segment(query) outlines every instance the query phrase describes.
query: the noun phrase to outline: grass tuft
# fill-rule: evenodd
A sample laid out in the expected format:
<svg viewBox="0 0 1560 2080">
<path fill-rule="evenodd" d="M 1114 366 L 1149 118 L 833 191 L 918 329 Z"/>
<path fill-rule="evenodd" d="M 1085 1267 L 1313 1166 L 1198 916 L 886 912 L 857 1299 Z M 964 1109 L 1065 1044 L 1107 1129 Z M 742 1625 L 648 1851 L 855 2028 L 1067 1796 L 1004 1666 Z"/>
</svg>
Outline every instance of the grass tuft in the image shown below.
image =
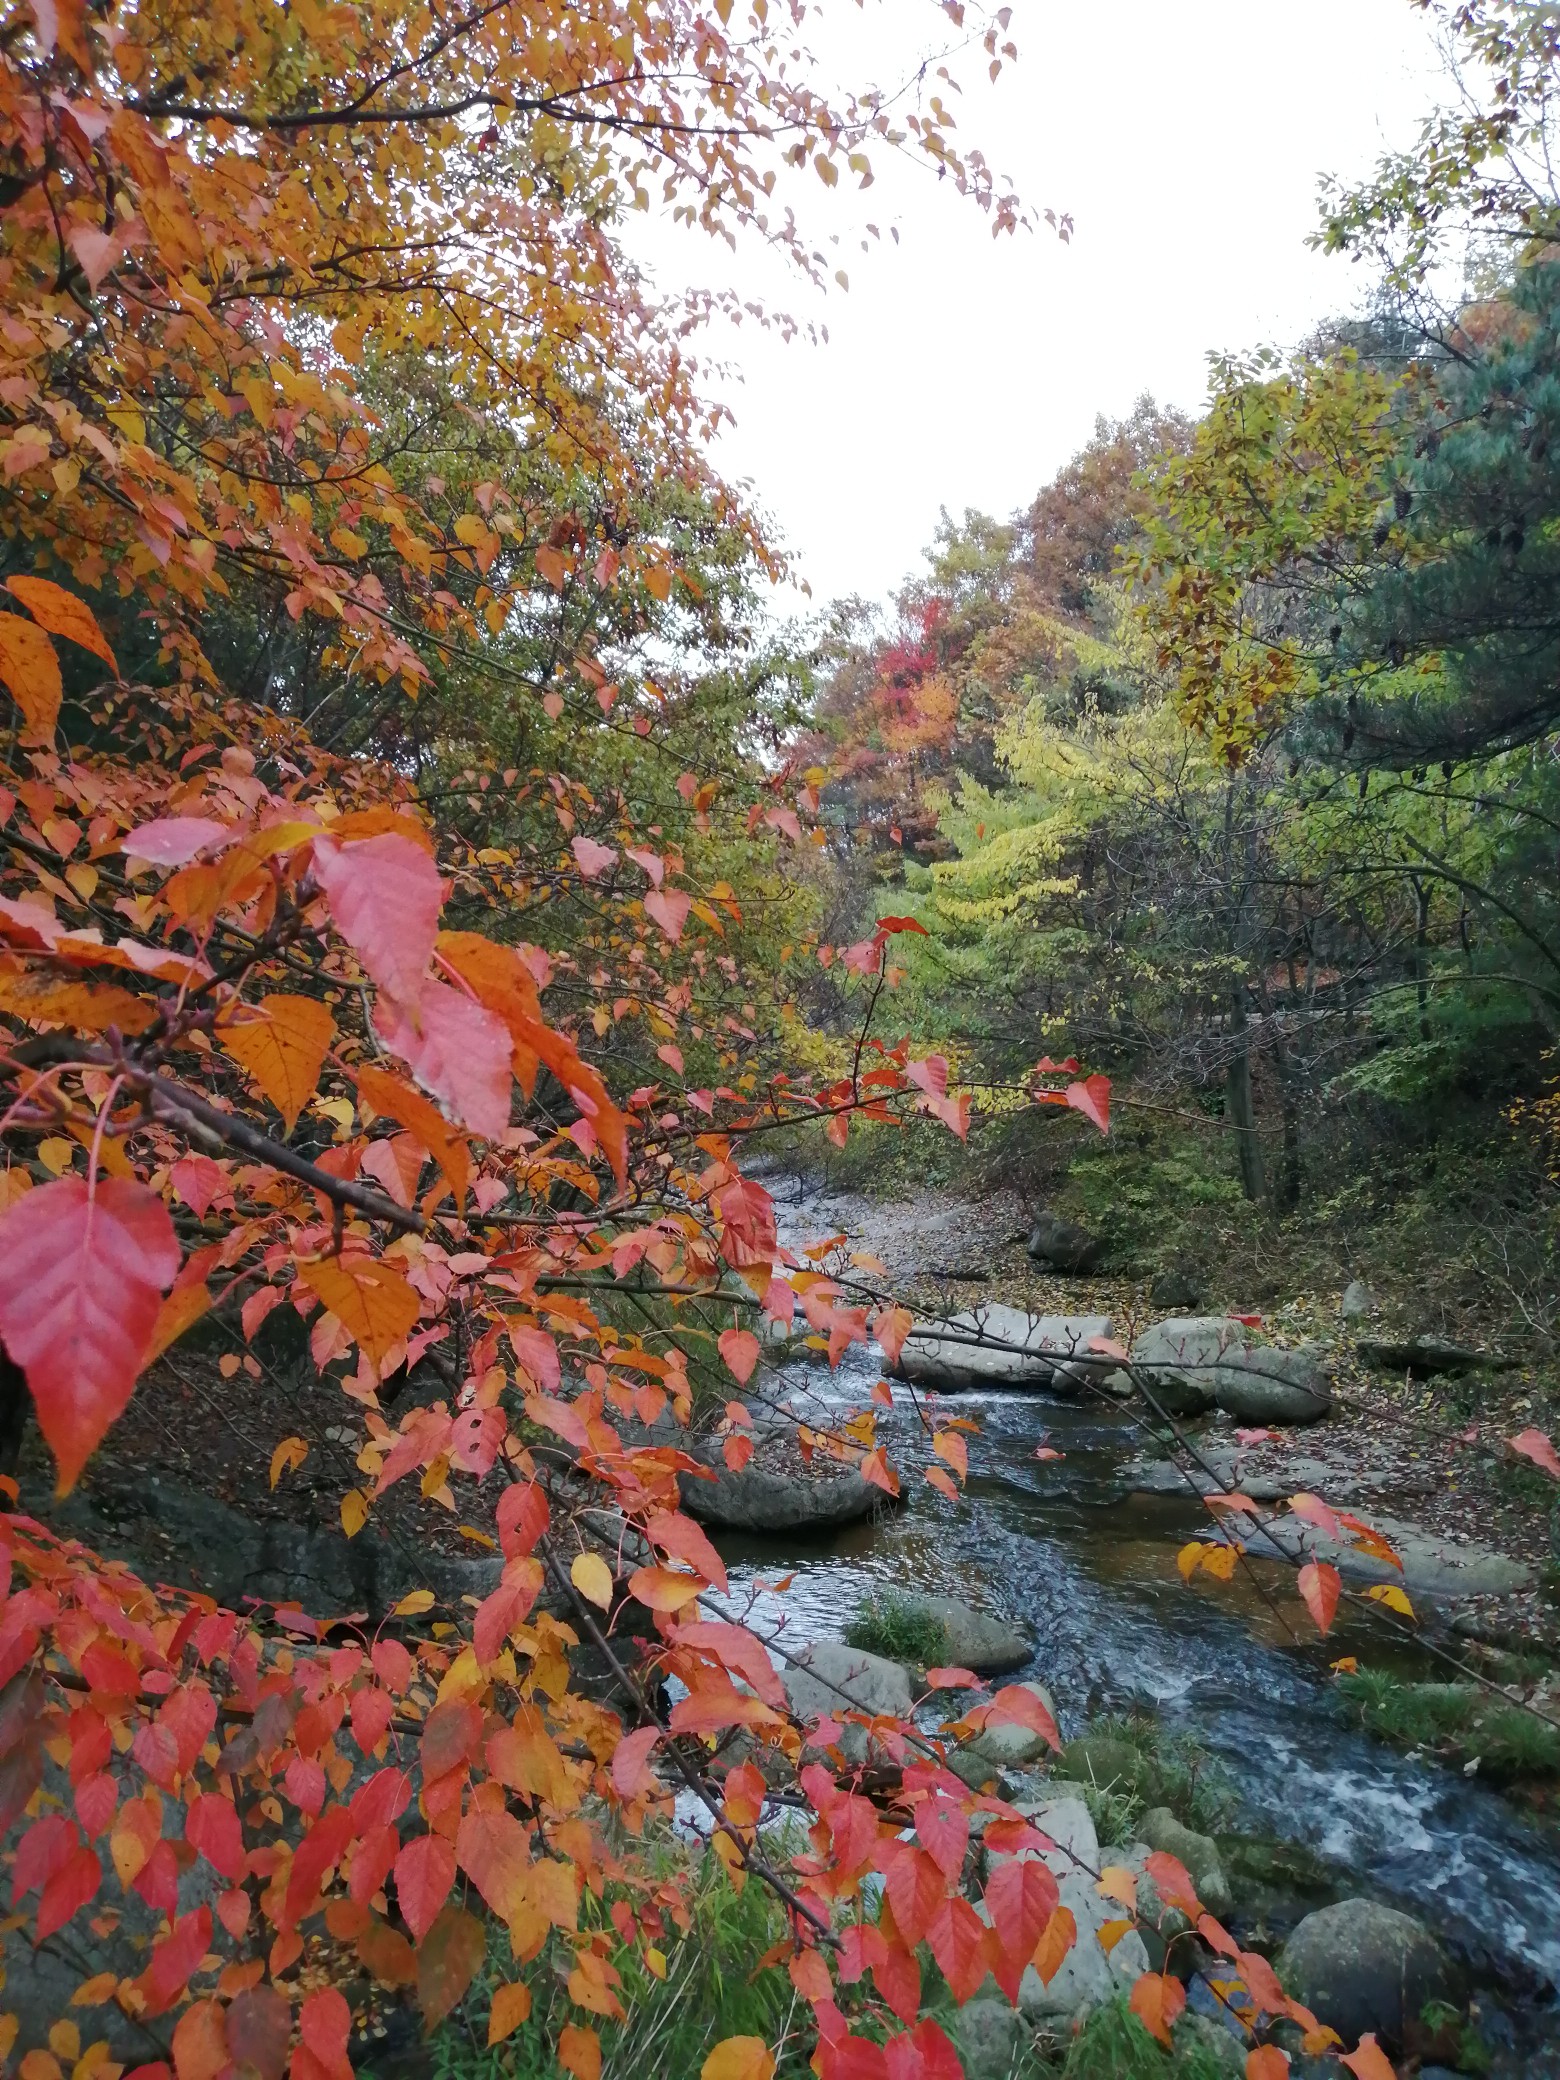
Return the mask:
<svg viewBox="0 0 1560 2080">
<path fill-rule="evenodd" d="M 887 1591 L 864 1598 L 845 1629 L 845 1641 L 851 1646 L 915 1668 L 937 1666 L 948 1652 L 943 1623 L 932 1613 L 911 1601 Z"/>
</svg>

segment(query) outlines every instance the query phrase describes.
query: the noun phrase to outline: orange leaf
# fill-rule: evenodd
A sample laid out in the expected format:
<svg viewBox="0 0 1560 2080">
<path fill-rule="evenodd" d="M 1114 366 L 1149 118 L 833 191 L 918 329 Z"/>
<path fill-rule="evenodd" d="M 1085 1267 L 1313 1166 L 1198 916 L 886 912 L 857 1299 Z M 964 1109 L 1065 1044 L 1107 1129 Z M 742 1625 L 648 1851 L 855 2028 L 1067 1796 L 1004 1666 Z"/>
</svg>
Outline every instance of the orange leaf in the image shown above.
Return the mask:
<svg viewBox="0 0 1560 2080">
<path fill-rule="evenodd" d="M 452 1131 L 436 1106 L 399 1077 L 377 1067 L 365 1066 L 358 1071 L 358 1100 L 374 1113 L 394 1120 L 426 1148 L 444 1172 L 459 1210 L 463 1208 L 470 1175 L 469 1151 L 466 1142 Z"/>
<path fill-rule="evenodd" d="M 221 1045 L 247 1072 L 278 1111 L 290 1136 L 304 1106 L 314 1094 L 323 1062 L 336 1029 L 329 1007 L 312 998 L 283 994 L 267 995 L 257 1007 L 242 1007 L 249 1015 L 219 1023 L 214 1035 Z"/>
<path fill-rule="evenodd" d="M 67 639 L 95 654 L 118 676 L 117 661 L 92 612 L 81 599 L 49 580 L 36 577 L 19 575 L 6 581 L 6 588 L 23 603 L 37 623 L 51 635 Z"/>
<path fill-rule="evenodd" d="M 141 1368 L 143 1372 L 206 1313 L 212 1305 L 212 1297 L 206 1283 L 197 1281 L 191 1284 L 177 1287 L 161 1302 Z"/>
<path fill-rule="evenodd" d="M 416 1292 L 396 1265 L 360 1252 L 300 1265 L 301 1278 L 346 1328 L 376 1370 L 384 1357 L 409 1334 L 417 1319 L 420 1303 Z"/>
<path fill-rule="evenodd" d="M 577 2080 L 600 2080 L 601 2066 L 600 2042 L 595 2030 L 587 2026 L 566 2025 L 559 2033 L 556 2053 L 559 2064 Z"/>
<path fill-rule="evenodd" d="M 63 685 L 58 659 L 48 635 L 39 627 L 19 615 L 0 615 L 0 677 L 24 715 L 29 737 L 47 742 L 53 735 L 63 697 Z"/>
<path fill-rule="evenodd" d="M 967 1477 L 968 1466 L 966 1445 L 962 1437 L 952 1430 L 937 1431 L 933 1439 L 934 1453 L 952 1467 L 961 1480 Z"/>
<path fill-rule="evenodd" d="M 1290 2070 L 1290 2061 L 1287 2053 L 1278 2046 L 1269 2044 L 1256 2047 L 1246 2054 L 1246 2080 L 1287 2080 Z"/>
<path fill-rule="evenodd" d="M 1065 1090 L 1065 1104 L 1081 1112 L 1104 1134 L 1108 1134 L 1111 1086 L 1111 1080 L 1102 1074 L 1095 1074 L 1083 1080 L 1070 1083 Z"/>
<path fill-rule="evenodd" d="M 708 1585 L 702 1577 L 658 1567 L 654 1568 L 644 1567 L 635 1570 L 628 1578 L 628 1591 L 647 1608 L 658 1611 L 676 1611 L 694 1600 Z"/>
<path fill-rule="evenodd" d="M 1042 1981 L 1047 1984 L 1053 1979 L 1076 1941 L 1076 1921 L 1070 1909 L 1059 1905 L 1052 1913 L 1036 1945 L 1031 1961 Z"/>
<path fill-rule="evenodd" d="M 1341 1589 L 1341 1579 L 1336 1568 L 1325 1562 L 1311 1562 L 1300 1569 L 1297 1586 L 1320 1633 L 1325 1635 L 1332 1624 Z"/>
<path fill-rule="evenodd" d="M 771 2080 L 774 2075 L 774 2054 L 760 2036 L 724 2036 L 699 2068 L 699 2080 Z"/>
<path fill-rule="evenodd" d="M 527 1985 L 517 1982 L 505 1982 L 498 1987 L 493 1997 L 486 2042 L 491 2046 L 505 2039 L 529 2018 L 532 2006 L 531 1991 Z"/>
<path fill-rule="evenodd" d="M 924 1476 L 925 1480 L 950 1500 L 955 1501 L 959 1500 L 959 1489 L 950 1475 L 941 1467 L 933 1466 L 925 1469 Z"/>
<path fill-rule="evenodd" d="M 1172 2026 L 1185 2007 L 1186 1995 L 1184 1985 L 1172 1975 L 1149 1972 L 1139 1976 L 1131 1992 L 1129 2006 L 1153 2036 L 1166 2046 L 1170 2046 Z"/>
<path fill-rule="evenodd" d="M 1341 2063 L 1355 2074 L 1358 2080 L 1396 2080 L 1396 2070 L 1380 2049 L 1374 2033 L 1368 2033 L 1361 2038 L 1355 2052 L 1341 2056 Z"/>
</svg>

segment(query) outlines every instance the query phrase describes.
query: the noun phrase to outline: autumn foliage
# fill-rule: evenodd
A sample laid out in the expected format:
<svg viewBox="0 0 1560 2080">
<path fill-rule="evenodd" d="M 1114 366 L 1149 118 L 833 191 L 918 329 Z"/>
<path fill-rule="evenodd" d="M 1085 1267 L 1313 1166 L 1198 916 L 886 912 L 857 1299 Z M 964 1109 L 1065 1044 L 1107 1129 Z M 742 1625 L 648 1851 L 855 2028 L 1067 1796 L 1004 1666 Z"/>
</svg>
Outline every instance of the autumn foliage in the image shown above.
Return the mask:
<svg viewBox="0 0 1560 2080">
<path fill-rule="evenodd" d="M 873 1341 L 892 1362 L 910 1319 L 858 1266 L 824 1269 L 781 1248 L 768 1195 L 738 1167 L 743 1137 L 780 1120 L 930 1115 L 962 1134 L 969 1112 L 943 1061 L 864 1033 L 851 1075 L 820 1087 L 759 1059 L 728 997 L 742 900 L 644 808 L 565 771 L 472 771 L 460 792 L 526 800 L 547 838 L 496 846 L 440 815 L 407 761 L 331 750 L 296 718 L 222 686 L 207 631 L 246 600 L 330 630 L 322 664 L 396 708 L 494 638 L 533 595 L 669 598 L 685 574 L 621 517 L 669 477 L 748 526 L 699 457 L 704 414 L 679 312 L 653 306 L 614 244 L 615 217 L 653 193 L 708 230 L 767 234 L 813 265 L 780 184 L 869 178 L 868 145 L 920 153 L 1004 225 L 1017 214 L 932 94 L 913 115 L 868 97 L 828 103 L 789 51 L 799 7 L 498 0 L 452 16 L 403 1 L 117 5 L 29 0 L 0 34 L 0 465 L 7 553 L 0 676 L 13 707 L 0 794 L 0 1005 L 6 1168 L 0 1176 L 0 1385 L 29 1402 L 66 1492 L 167 1351 L 211 1317 L 252 1345 L 271 1314 L 290 1310 L 357 1454 L 339 1520 L 354 1537 L 402 1482 L 474 1519 L 503 1571 L 473 1611 L 413 1591 L 375 1628 L 260 1606 L 241 1613 L 136 1579 L 11 1504 L 0 1548 L 0 1806 L 12 1905 L 34 1943 L 132 1909 L 150 1914 L 140 1971 L 80 1986 L 81 2013 L 114 2005 L 166 2050 L 147 2074 L 346 2080 L 353 2015 L 335 1983 L 298 1970 L 308 1944 L 443 2021 L 508 1933 L 489 2041 L 521 2027 L 540 1971 L 567 1985 L 559 2063 L 595 2080 L 599 2022 L 621 2014 L 621 1965 L 687 1924 L 682 1888 L 637 1847 L 685 1802 L 732 1873 L 774 1888 L 810 2051 L 822 2079 L 951 2080 L 958 2060 L 921 2000 L 933 1964 L 958 1999 L 1058 1968 L 1074 1934 L 1032 1826 L 949 1771 L 943 1737 L 875 1721 L 873 1781 L 845 1765 L 839 1716 L 799 1725 L 764 1640 L 722 1613 L 723 1563 L 678 1497 L 693 1461 L 655 1425 L 693 1409 L 685 1343 L 629 1326 L 616 1297 L 719 1301 L 718 1363 L 754 1394 L 764 1332 L 797 1325 L 830 1356 Z M 408 357 L 437 364 L 461 410 L 596 494 L 592 526 L 495 474 L 452 501 L 403 468 L 367 391 Z M 1246 2012 L 1314 2024 L 1199 1906 L 1185 1873 L 1162 1857 L 1154 1880 L 1253 1996 Z M 804 848 L 809 801 L 789 771 L 745 774 L 754 828 Z M 613 722 L 604 665 L 588 650 L 560 659 L 544 697 Z M 875 1006 L 903 917 L 833 955 Z M 847 1458 L 892 1490 L 870 1412 L 803 1447 Z M 705 2080 L 769 2080 L 772 2047 L 740 2036 L 718 2046 Z M 13 2015 L 0 2028 L 28 2080 L 54 2080 L 73 2032 L 21 2042 Z M 703 832 L 729 775 L 680 772 L 664 797 Z M 760 1830 L 782 1794 L 808 1814 L 807 1850 L 776 1864 Z M 1030 1692 L 982 1699 L 965 1721 L 1057 1732 Z M 652 1081 L 624 1077 L 611 1033 L 643 1017 L 658 1040 Z M 1061 1072 L 1038 1095 L 1107 1124 L 1108 1085 Z M 724 1081 L 692 1085 L 675 1036 L 720 1030 Z M 439 1398 L 402 1410 L 389 1386 L 426 1358 L 443 1369 Z M 1157 2036 L 1173 2022 L 1176 1982 L 1150 1975 L 1133 2004 Z M 517 920 L 543 906 L 581 920 L 573 943 L 532 944 Z M 977 1913 L 965 1880 L 975 1830 L 1001 1863 Z M 957 1497 L 966 1449 L 945 1430 L 927 1478 Z M 744 1463 L 748 1409 L 731 1399 L 725 1456 Z M 74 2072 L 113 2080 L 107 2028 Z M 301 1439 L 277 1439 L 272 1486 L 300 1463 Z M 1006 11 L 973 38 L 1000 67 Z"/>
</svg>

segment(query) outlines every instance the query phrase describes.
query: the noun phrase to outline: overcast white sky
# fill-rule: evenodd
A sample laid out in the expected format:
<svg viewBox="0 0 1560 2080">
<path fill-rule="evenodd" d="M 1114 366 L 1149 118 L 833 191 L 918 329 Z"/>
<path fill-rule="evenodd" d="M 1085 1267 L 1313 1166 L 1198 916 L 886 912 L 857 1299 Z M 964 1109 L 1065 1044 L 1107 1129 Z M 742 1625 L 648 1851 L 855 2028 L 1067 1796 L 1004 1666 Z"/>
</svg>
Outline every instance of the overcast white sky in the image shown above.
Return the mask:
<svg viewBox="0 0 1560 2080">
<path fill-rule="evenodd" d="M 1442 83 L 1422 12 L 1396 0 L 1014 0 L 1012 30 L 1021 61 L 990 88 L 978 52 L 961 62 L 960 126 L 1033 205 L 1071 212 L 1077 229 L 1065 247 L 1046 230 L 993 241 L 986 219 L 932 179 L 883 164 L 873 189 L 837 204 L 810 177 L 796 189 L 814 230 L 838 232 L 852 287 L 819 303 L 752 248 L 739 253 L 640 219 L 635 242 L 663 283 L 719 282 L 828 323 L 828 346 L 784 345 L 751 327 L 716 332 L 705 345 L 734 364 L 716 389 L 738 416 L 716 451 L 725 475 L 746 480 L 820 602 L 849 592 L 885 597 L 931 539 L 939 508 L 1014 511 L 1089 437 L 1097 412 L 1119 417 L 1142 391 L 1192 410 L 1204 401 L 1208 350 L 1295 342 L 1326 314 L 1355 305 L 1363 288 L 1358 269 L 1307 250 L 1320 173 L 1362 174 L 1383 148 L 1407 146 Z M 833 64 L 863 64 L 883 82 L 910 74 L 937 26 L 929 0 L 869 0 L 858 28 L 851 9 Z M 856 235 L 872 219 L 901 233 L 862 254 Z"/>
</svg>

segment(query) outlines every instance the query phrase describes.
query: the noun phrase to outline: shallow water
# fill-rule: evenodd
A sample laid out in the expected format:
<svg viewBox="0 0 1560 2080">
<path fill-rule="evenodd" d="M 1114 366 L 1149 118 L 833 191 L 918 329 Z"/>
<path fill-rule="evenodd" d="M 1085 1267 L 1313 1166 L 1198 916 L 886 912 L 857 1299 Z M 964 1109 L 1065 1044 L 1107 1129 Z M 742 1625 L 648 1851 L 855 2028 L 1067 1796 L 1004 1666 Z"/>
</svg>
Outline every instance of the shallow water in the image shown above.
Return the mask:
<svg viewBox="0 0 1560 2080">
<path fill-rule="evenodd" d="M 1390 1897 L 1437 1926 L 1482 1977 L 1534 1994 L 1560 1985 L 1560 1844 L 1486 1786 L 1433 1763 L 1399 1754 L 1348 1726 L 1328 1680 L 1328 1662 L 1353 1651 L 1381 1666 L 1393 1648 L 1366 1616 L 1341 1616 L 1324 1645 L 1310 1627 L 1285 1570 L 1256 1568 L 1272 1602 L 1244 1582 L 1183 1584 L 1174 1564 L 1177 1547 L 1207 1524 L 1195 1499 L 1121 1496 L 1113 1471 L 1138 1440 L 1131 1419 L 1117 1409 L 1026 1393 L 945 1396 L 942 1410 L 977 1420 L 965 1501 L 948 1504 L 907 1467 L 918 1433 L 903 1387 L 884 1431 L 900 1447 L 910 1507 L 817 1544 L 723 1541 L 734 1599 L 783 1641 L 839 1633 L 865 1592 L 878 1585 L 949 1594 L 1024 1622 L 1037 1640 L 1031 1673 L 1051 1688 L 1065 1734 L 1101 1711 L 1150 1702 L 1170 1729 L 1191 1732 L 1219 1758 L 1242 1805 L 1236 1824 L 1301 1843 L 1348 1875 L 1344 1886 Z M 852 1349 L 835 1372 L 804 1361 L 785 1370 L 779 1386 L 803 1413 L 863 1404 L 880 1374 L 875 1355 Z M 1037 1462 L 1042 1441 L 1066 1456 Z M 805 1203 L 789 1219 L 808 1231 Z"/>
</svg>

